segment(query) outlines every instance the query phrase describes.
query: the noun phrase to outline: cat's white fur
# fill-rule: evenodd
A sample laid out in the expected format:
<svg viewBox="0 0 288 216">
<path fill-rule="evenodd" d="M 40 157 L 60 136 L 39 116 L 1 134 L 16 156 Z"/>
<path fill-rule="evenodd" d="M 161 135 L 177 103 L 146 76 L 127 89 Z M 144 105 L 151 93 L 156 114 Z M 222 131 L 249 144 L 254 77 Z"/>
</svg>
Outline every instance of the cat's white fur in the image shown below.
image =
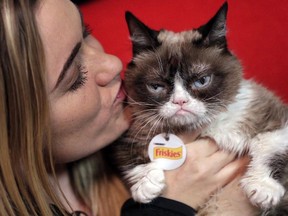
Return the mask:
<svg viewBox="0 0 288 216">
<path fill-rule="evenodd" d="M 235 98 L 235 102 L 231 104 L 227 107 L 227 111 L 222 113 L 218 115 L 216 120 L 212 122 L 212 124 L 201 134 L 204 136 L 214 137 L 212 138 L 222 147 L 227 150 L 231 152 L 236 152 L 240 154 L 244 153 L 243 151 L 248 150 L 249 141 L 250 137 L 245 137 L 245 134 L 239 132 L 238 128 L 241 122 L 245 121 L 244 117 L 249 111 L 247 108 L 252 101 L 256 99 L 256 96 L 249 80 L 243 80 L 240 86 L 238 93 Z"/>
<path fill-rule="evenodd" d="M 175 88 L 174 86 L 174 91 L 170 98 L 169 102 L 165 103 L 159 111 L 160 115 L 166 118 L 171 118 L 171 120 L 175 119 L 175 121 L 181 121 L 183 122 L 179 124 L 186 125 L 190 123 L 188 122 L 195 122 L 195 118 L 203 118 L 207 110 L 203 102 L 197 100 L 190 95 L 184 88 L 182 79 L 176 76 L 176 77 L 174 81 Z"/>
<path fill-rule="evenodd" d="M 271 161 L 272 157 L 278 154 L 282 154 L 287 150 L 288 144 L 288 127 L 286 127 L 281 129 L 257 135 L 256 137 L 251 140 L 250 147 L 250 154 L 253 158 L 250 163 L 249 167 L 242 180 L 241 184 L 247 194 L 252 194 L 250 201 L 254 204 L 260 204 L 264 209 L 277 204 L 285 193 L 285 188 L 278 182 L 273 178 L 270 175 L 272 172 L 271 168 L 267 165 L 267 161 Z"/>
<path fill-rule="evenodd" d="M 149 162 L 151 163 L 139 165 L 133 168 L 133 169 L 126 173 L 126 176 L 132 184 L 133 185 L 130 190 L 135 201 L 142 203 L 148 203 L 154 198 L 159 196 L 165 187 L 165 181 L 164 170 L 160 169 L 156 162 Z"/>
<path fill-rule="evenodd" d="M 213 138 L 222 148 L 236 153 L 241 155 L 245 150 L 251 155 L 252 159 L 247 172 L 241 182 L 241 184 L 253 204 L 257 205 L 265 209 L 277 203 L 285 193 L 285 188 L 270 176 L 271 171 L 267 163 L 275 154 L 280 153 L 287 149 L 288 145 L 288 126 L 281 129 L 260 134 L 253 138 L 244 136 L 239 130 L 239 124 L 245 119 L 242 119 L 249 111 L 247 107 L 252 101 L 256 99 L 257 95 L 251 81 L 247 80 L 243 80 L 236 98 L 235 102 L 228 106 L 226 111 L 219 115 L 208 128 L 203 131 L 202 136 L 207 136 Z M 163 170 L 158 168 L 156 163 L 152 162 L 148 164 L 137 166 L 126 174 L 133 185 L 131 189 L 132 195 L 135 200 L 146 204 L 156 197 L 159 196 L 165 187 L 164 174 Z M 185 90 L 181 81 L 176 76 L 175 81 L 175 90 L 170 99 L 161 109 L 161 114 L 169 117 L 178 113 L 180 104 L 185 111 L 183 116 L 180 112 L 180 119 L 186 124 L 190 117 L 193 122 L 196 115 L 205 116 L 206 109 L 203 103 L 190 96 Z M 213 215 L 217 215 L 216 211 Z"/>
</svg>

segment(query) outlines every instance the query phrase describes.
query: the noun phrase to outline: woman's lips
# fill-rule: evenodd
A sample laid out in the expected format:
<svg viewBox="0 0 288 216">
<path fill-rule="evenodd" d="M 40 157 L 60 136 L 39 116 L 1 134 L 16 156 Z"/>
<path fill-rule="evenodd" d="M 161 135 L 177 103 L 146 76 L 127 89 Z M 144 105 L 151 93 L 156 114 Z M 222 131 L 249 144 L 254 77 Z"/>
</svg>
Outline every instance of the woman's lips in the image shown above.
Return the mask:
<svg viewBox="0 0 288 216">
<path fill-rule="evenodd" d="M 120 101 L 121 102 L 125 100 L 126 96 L 123 85 L 123 83 L 121 83 L 121 85 L 115 99 L 115 103 L 116 102 Z"/>
</svg>

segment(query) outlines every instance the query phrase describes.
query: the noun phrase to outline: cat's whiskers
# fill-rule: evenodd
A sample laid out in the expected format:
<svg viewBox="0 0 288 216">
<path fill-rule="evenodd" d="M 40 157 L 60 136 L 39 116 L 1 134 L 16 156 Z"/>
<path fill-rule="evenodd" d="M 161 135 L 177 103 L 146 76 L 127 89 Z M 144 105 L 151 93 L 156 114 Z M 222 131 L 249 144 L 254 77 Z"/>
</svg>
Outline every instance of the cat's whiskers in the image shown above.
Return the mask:
<svg viewBox="0 0 288 216">
<path fill-rule="evenodd" d="M 139 105 L 140 106 L 148 104 L 144 102 L 140 102 L 135 100 L 131 97 L 128 95 L 127 96 L 129 100 L 127 102 L 128 105 Z"/>
<path fill-rule="evenodd" d="M 135 139 L 142 130 L 147 127 L 147 125 L 151 124 L 151 122 L 155 121 L 156 118 L 157 120 L 157 115 L 156 115 L 153 113 L 151 113 L 149 117 L 149 115 L 145 116 L 145 118 L 141 117 L 143 118 L 136 119 L 138 120 L 134 122 L 137 127 L 136 126 L 135 131 L 137 131 L 135 135 L 133 140 L 135 140 Z"/>
<path fill-rule="evenodd" d="M 151 110 L 147 111 L 148 110 L 139 110 L 141 111 L 136 111 L 136 112 L 132 114 L 132 119 L 135 120 L 140 119 L 144 117 L 144 119 L 147 114 L 148 116 L 152 114 L 153 113 L 154 113 L 153 109 L 151 113 Z M 156 112 L 156 109 L 155 110 Z"/>
<path fill-rule="evenodd" d="M 144 102 L 137 101 L 128 95 L 127 96 L 129 100 L 128 99 L 127 104 L 133 106 L 137 105 L 141 107 L 145 106 L 146 107 L 151 107 L 155 106 L 155 104 Z M 163 104 L 157 101 L 154 100 L 152 101 L 159 105 L 161 105 Z"/>
<path fill-rule="evenodd" d="M 219 96 L 224 92 L 222 91 L 219 92 L 219 93 L 207 98 L 203 98 L 203 101 L 207 103 L 207 105 L 209 105 L 212 99 L 212 101 L 213 107 L 220 106 L 221 106 L 221 107 L 226 109 L 227 108 L 227 104 L 229 104 L 233 102 L 233 101 L 227 99 L 221 98 L 220 100 Z"/>
<path fill-rule="evenodd" d="M 160 127 L 158 127 L 161 122 L 162 122 L 163 118 L 162 116 L 158 115 L 156 117 L 156 121 L 155 119 L 154 123 L 151 128 L 150 128 L 146 138 L 146 140 L 147 142 L 150 137 L 151 132 L 153 134 L 155 134 L 155 131 Z M 162 123 L 161 126 L 163 125 Z"/>
<path fill-rule="evenodd" d="M 214 101 L 215 99 L 220 101 L 223 100 L 218 97 L 222 95 L 221 94 L 224 92 L 222 91 L 221 91 L 216 94 L 209 97 L 203 98 L 203 101 L 207 101 L 206 102 L 213 99 Z"/>
<path fill-rule="evenodd" d="M 140 118 L 143 122 L 143 116 L 145 119 L 145 114 L 147 114 L 151 115 L 151 114 L 155 115 L 158 111 L 158 110 L 157 108 L 153 108 L 155 109 L 143 110 L 136 111 L 132 114 L 132 118 L 136 120 L 136 119 Z"/>
<path fill-rule="evenodd" d="M 130 142 L 130 146 L 131 144 L 130 150 L 131 154 L 132 154 L 134 146 L 137 142 L 136 140 L 138 140 L 142 138 L 141 136 L 138 136 L 139 134 L 146 126 L 147 125 L 152 121 L 155 119 L 155 115 L 152 113 L 151 112 L 149 117 L 149 115 L 145 116 L 145 118 L 139 118 L 136 122 L 135 120 L 135 125 L 137 125 L 137 127 L 135 129 L 133 134 L 131 134 L 131 138 L 133 136 L 132 142 L 131 140 Z M 140 124 L 137 123 L 141 122 L 140 123 Z M 147 114 L 149 114 L 148 112 Z"/>
<path fill-rule="evenodd" d="M 153 99 L 151 100 L 156 104 L 160 106 L 163 106 L 165 104 L 162 102 L 157 101 Z"/>
<path fill-rule="evenodd" d="M 151 116 L 146 122 L 146 124 L 143 124 L 141 128 L 139 128 L 140 126 L 136 128 L 135 127 L 135 131 L 137 131 L 137 132 L 133 137 L 133 139 L 131 145 L 131 151 L 133 150 L 134 144 L 134 143 L 136 144 L 135 140 L 137 140 L 141 139 L 143 142 L 142 138 L 144 138 L 146 140 L 146 144 L 151 140 L 148 140 L 150 136 L 151 128 L 152 130 L 153 126 L 155 128 L 154 130 L 158 129 L 157 128 L 158 123 L 156 123 L 156 125 L 155 124 L 155 122 L 159 122 L 162 119 L 157 118 L 157 116 L 153 115 L 155 116 Z M 151 122 L 154 122 L 154 124 L 152 124 L 152 126 L 148 133 L 144 133 L 147 134 L 146 137 L 138 136 L 139 134 L 143 129 L 144 128 L 146 128 L 146 125 L 151 124 Z M 144 145 L 143 148 L 146 148 L 146 145 Z M 157 126 L 155 127 L 154 126 Z M 140 129 L 137 129 L 138 128 Z"/>
<path fill-rule="evenodd" d="M 142 116 L 138 116 L 134 118 L 133 117 L 133 121 L 135 125 L 142 125 L 152 118 L 153 117 L 155 117 L 156 116 L 154 112 L 153 114 L 151 113 L 152 114 L 146 113 L 144 114 L 140 115 Z"/>
</svg>

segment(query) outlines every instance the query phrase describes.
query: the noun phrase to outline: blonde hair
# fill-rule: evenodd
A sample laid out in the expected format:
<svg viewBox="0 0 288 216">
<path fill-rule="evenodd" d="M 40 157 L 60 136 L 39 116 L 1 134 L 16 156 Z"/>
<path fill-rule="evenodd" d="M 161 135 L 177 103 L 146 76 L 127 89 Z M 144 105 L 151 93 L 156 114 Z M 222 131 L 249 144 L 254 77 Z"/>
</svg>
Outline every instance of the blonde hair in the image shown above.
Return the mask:
<svg viewBox="0 0 288 216">
<path fill-rule="evenodd" d="M 0 39 L 1 43 L 0 54 L 0 215 L 50 215 L 54 213 L 49 203 L 54 204 L 64 211 L 64 208 L 49 182 L 48 171 L 53 173 L 53 162 L 51 152 L 50 136 L 49 107 L 48 97 L 45 87 L 45 57 L 42 43 L 35 20 L 35 11 L 39 0 L 0 0 Z M 92 208 L 94 214 L 104 216 L 119 215 L 121 205 L 128 196 L 126 189 L 118 177 L 110 170 L 100 152 L 90 157 L 76 162 L 71 165 L 71 170 L 78 194 L 86 205 Z"/>
<path fill-rule="evenodd" d="M 72 180 L 77 191 L 79 196 L 86 205 L 91 207 L 92 215 L 103 216 L 120 216 L 120 209 L 124 202 L 129 196 L 128 190 L 120 179 L 113 167 L 108 163 L 107 158 L 105 150 L 101 150 L 95 154 L 70 164 Z"/>
<path fill-rule="evenodd" d="M 49 142 L 49 111 L 47 94 L 45 88 L 45 59 L 41 40 L 37 28 L 34 15 L 37 0 L 19 0 L 15 1 L 7 0 L 1 0 L 0 7 L 1 12 L 0 19 L 0 39 L 1 43 L 0 54 L 0 215 L 44 215 L 51 214 L 51 209 L 47 201 L 49 196 L 51 203 L 59 204 L 58 199 L 50 187 L 47 170 L 47 164 L 51 163 L 51 158 Z M 45 159 L 44 155 L 49 155 Z"/>
</svg>

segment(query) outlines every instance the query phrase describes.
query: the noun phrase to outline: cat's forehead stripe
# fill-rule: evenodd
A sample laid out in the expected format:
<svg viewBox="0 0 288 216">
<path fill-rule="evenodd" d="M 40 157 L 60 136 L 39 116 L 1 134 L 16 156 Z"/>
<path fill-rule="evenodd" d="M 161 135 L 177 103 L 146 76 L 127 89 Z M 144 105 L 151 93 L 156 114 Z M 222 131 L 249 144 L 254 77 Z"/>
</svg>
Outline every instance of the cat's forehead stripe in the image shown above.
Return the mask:
<svg viewBox="0 0 288 216">
<path fill-rule="evenodd" d="M 163 43 L 181 43 L 187 41 L 191 41 L 200 39 L 202 37 L 200 33 L 197 31 L 193 30 L 181 32 L 176 33 L 171 31 L 169 31 L 163 30 L 165 31 L 161 31 L 158 36 L 158 40 Z"/>
<path fill-rule="evenodd" d="M 192 71 L 196 73 L 199 73 L 207 71 L 209 68 L 210 70 L 210 64 L 202 63 L 198 62 L 200 63 L 196 63 L 192 65 Z"/>
</svg>

